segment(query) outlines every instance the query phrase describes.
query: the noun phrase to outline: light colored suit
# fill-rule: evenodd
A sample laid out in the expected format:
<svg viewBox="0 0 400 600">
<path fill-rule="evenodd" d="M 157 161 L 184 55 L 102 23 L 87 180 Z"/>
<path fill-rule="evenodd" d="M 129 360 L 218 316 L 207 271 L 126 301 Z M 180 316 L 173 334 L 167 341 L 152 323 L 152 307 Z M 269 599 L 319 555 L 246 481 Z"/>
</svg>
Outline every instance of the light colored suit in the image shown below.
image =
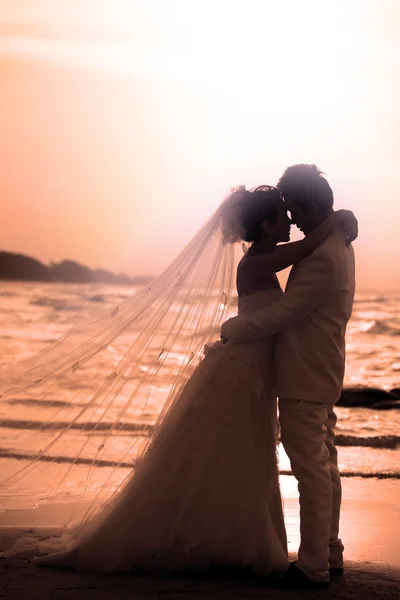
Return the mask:
<svg viewBox="0 0 400 600">
<path fill-rule="evenodd" d="M 339 232 L 332 235 L 311 255 L 292 268 L 284 296 L 280 302 L 272 308 L 276 313 L 264 316 L 286 328 L 276 337 L 275 348 L 275 366 L 277 393 L 279 397 L 309 400 L 313 402 L 335 404 L 340 396 L 343 382 L 345 363 L 345 336 L 346 326 L 352 311 L 355 287 L 354 252 L 352 246 L 346 246 L 343 234 Z"/>
<path fill-rule="evenodd" d="M 231 320 L 222 330 L 229 342 L 245 342 L 277 334 L 275 348 L 275 374 L 280 413 L 282 442 L 291 462 L 292 470 L 299 483 L 300 500 L 301 540 L 297 565 L 313 580 L 329 580 L 328 566 L 339 567 L 343 564 L 343 546 L 338 536 L 341 498 L 341 488 L 334 437 L 335 416 L 333 408 L 341 393 L 345 364 L 345 331 L 352 309 L 355 286 L 354 252 L 352 246 L 346 246 L 345 235 L 340 231 L 331 235 L 314 253 L 293 267 L 285 292 L 279 302 L 253 314 Z"/>
</svg>

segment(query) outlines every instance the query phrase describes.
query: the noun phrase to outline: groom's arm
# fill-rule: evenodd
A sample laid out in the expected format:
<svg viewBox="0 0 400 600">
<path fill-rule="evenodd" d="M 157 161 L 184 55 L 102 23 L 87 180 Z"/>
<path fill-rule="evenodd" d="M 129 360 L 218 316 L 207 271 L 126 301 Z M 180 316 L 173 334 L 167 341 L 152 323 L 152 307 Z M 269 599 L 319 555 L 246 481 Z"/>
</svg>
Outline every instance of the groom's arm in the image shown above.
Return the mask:
<svg viewBox="0 0 400 600">
<path fill-rule="evenodd" d="M 332 291 L 334 264 L 332 257 L 327 253 L 316 253 L 304 260 L 297 270 L 296 275 L 291 283 L 289 291 L 285 292 L 279 301 L 257 311 L 247 316 L 239 316 L 228 320 L 222 327 L 222 337 L 231 342 L 245 342 L 264 338 L 290 328 L 306 318 L 318 308 Z"/>
</svg>

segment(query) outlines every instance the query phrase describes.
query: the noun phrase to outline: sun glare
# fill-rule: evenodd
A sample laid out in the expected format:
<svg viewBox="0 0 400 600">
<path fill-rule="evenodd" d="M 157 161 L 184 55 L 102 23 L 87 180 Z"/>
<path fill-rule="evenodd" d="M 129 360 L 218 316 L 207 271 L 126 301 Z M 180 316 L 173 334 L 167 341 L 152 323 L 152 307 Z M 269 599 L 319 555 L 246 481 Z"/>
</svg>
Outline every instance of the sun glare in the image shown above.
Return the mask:
<svg viewBox="0 0 400 600">
<path fill-rule="evenodd" d="M 396 4 L 388 2 L 385 9 L 372 0 L 327 1 L 209 0 L 70 0 L 66 2 L 13 0 L 2 4 L 8 34 L 0 39 L 0 53 L 10 64 L 2 97 L 5 106 L 2 130 L 9 168 L 3 185 L 23 197 L 34 188 L 39 202 L 50 202 L 48 181 L 21 179 L 17 176 L 20 161 L 42 161 L 31 172 L 46 172 L 58 191 L 50 201 L 75 205 L 81 223 L 83 210 L 90 220 L 94 203 L 99 220 L 96 239 L 86 240 L 85 250 L 96 245 L 115 218 L 115 256 L 135 255 L 146 247 L 149 226 L 160 238 L 172 230 L 164 263 L 150 251 L 145 271 L 158 271 L 168 263 L 211 212 L 233 184 L 275 183 L 285 166 L 295 162 L 316 162 L 326 173 L 334 188 L 337 205 L 357 209 L 362 232 L 372 231 L 377 248 L 375 272 L 387 269 L 383 279 L 387 280 L 394 266 L 385 259 L 397 237 L 400 205 L 386 192 L 385 201 L 392 214 L 390 223 L 376 224 L 373 206 L 375 196 L 398 185 L 396 124 L 398 120 L 397 40 L 393 26 Z M 31 142 L 20 147 L 9 114 L 24 134 L 31 131 Z M 67 153 L 66 162 L 54 168 L 53 144 L 59 144 L 60 154 Z M 359 262 L 370 269 L 367 246 L 360 243 Z M 118 198 L 118 208 L 110 219 L 109 197 Z M 145 191 L 146 203 L 131 202 Z M 97 260 L 110 253 L 111 233 L 107 249 Z M 79 191 L 80 177 L 85 178 L 83 190 Z M 26 59 L 34 66 L 30 77 Z M 21 231 L 20 239 L 27 239 L 26 231 Z M 118 214 L 124 215 L 123 223 L 118 222 Z M 130 267 L 118 262 L 122 270 Z M 17 245 L 16 236 L 9 243 Z"/>
</svg>

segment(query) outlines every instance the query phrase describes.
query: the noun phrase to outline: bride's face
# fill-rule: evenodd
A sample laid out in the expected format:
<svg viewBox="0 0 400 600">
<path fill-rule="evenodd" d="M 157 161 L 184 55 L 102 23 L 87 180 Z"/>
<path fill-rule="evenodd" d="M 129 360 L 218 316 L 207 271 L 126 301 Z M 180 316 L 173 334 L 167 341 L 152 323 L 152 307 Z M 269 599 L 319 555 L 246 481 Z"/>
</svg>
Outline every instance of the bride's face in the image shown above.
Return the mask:
<svg viewBox="0 0 400 600">
<path fill-rule="evenodd" d="M 273 238 L 276 243 L 284 242 L 288 242 L 290 239 L 290 230 L 292 222 L 289 217 L 285 206 L 282 201 L 282 205 L 279 210 L 276 218 L 275 222 L 271 224 L 271 233 Z"/>
</svg>

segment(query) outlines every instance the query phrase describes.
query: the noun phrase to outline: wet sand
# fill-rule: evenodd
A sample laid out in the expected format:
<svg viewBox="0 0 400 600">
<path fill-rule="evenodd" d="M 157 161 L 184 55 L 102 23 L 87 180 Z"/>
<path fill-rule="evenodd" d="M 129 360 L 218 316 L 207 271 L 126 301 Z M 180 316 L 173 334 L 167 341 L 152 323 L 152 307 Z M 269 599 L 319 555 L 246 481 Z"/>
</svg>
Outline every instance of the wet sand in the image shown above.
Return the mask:
<svg viewBox="0 0 400 600">
<path fill-rule="evenodd" d="M 186 598 L 218 598 L 224 600 L 235 598 L 279 598 L 283 600 L 312 597 L 317 599 L 327 597 L 346 600 L 385 600 L 398 599 L 400 592 L 400 545 L 397 538 L 400 527 L 400 480 L 386 480 L 350 478 L 343 480 L 344 493 L 341 534 L 346 547 L 346 571 L 344 577 L 332 581 L 329 591 L 296 592 L 271 589 L 258 582 L 175 577 L 110 575 L 93 574 L 62 570 L 41 569 L 33 566 L 29 558 L 0 558 L 0 598 L 11 600 L 47 598 L 53 600 L 115 600 L 157 598 L 176 600 Z M 282 492 L 285 502 L 285 513 L 290 551 L 293 558 L 299 541 L 298 526 L 298 507 L 296 484 L 293 478 L 283 476 L 281 480 Z M 16 531 L 9 513 L 7 526 L 0 530 L 0 545 L 3 550 L 11 546 Z M 0 522 L 5 523 L 4 513 Z"/>
</svg>

